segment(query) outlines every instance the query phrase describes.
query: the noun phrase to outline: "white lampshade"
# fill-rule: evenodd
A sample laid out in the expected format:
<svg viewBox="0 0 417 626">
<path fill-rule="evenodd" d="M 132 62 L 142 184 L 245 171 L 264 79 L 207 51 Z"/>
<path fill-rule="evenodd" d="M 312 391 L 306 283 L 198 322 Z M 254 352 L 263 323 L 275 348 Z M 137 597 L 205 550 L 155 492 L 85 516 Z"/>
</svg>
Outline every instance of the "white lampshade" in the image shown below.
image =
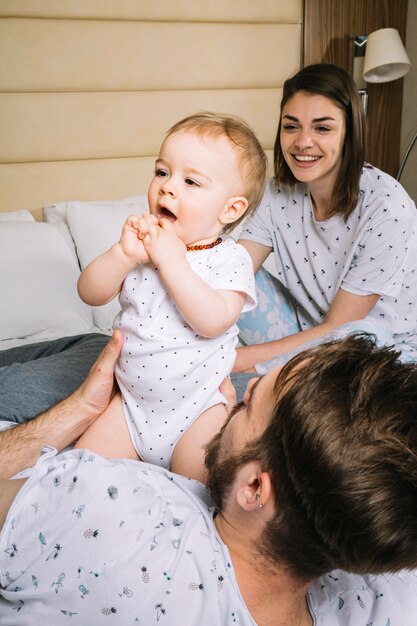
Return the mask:
<svg viewBox="0 0 417 626">
<path fill-rule="evenodd" d="M 384 28 L 368 34 L 363 71 L 364 81 L 372 83 L 382 83 L 392 81 L 402 77 L 409 71 L 411 64 L 398 32 L 395 28 Z"/>
</svg>

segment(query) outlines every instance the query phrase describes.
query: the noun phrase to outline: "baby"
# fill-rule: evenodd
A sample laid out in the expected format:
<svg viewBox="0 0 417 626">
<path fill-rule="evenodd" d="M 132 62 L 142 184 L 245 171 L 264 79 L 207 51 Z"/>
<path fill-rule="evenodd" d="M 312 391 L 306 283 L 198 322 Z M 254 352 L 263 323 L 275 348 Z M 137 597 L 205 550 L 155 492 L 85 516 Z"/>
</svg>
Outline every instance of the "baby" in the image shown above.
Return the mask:
<svg viewBox="0 0 417 626">
<path fill-rule="evenodd" d="M 237 320 L 242 312 L 256 307 L 253 264 L 245 249 L 224 233 L 234 227 L 260 203 L 266 180 L 267 161 L 261 146 L 251 129 L 240 119 L 211 113 L 199 113 L 181 120 L 169 130 L 161 147 L 148 193 L 150 213 L 129 217 L 124 225 L 120 241 L 86 267 L 79 278 L 78 287 L 81 298 L 90 305 L 103 305 L 119 294 L 121 311 L 113 324 L 122 330 L 124 344 L 115 372 L 120 391 L 100 418 L 85 432 L 76 445 L 106 456 L 140 459 L 169 468 L 173 471 L 204 481 L 204 446 L 220 429 L 226 418 L 226 400 L 218 388 L 230 372 L 236 358 Z"/>
</svg>

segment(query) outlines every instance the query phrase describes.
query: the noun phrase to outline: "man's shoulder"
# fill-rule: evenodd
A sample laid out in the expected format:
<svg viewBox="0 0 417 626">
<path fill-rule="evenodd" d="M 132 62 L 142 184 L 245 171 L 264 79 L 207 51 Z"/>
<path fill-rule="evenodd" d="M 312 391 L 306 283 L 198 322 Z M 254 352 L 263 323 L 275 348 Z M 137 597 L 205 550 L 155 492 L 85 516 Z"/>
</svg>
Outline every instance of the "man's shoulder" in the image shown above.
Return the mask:
<svg viewBox="0 0 417 626">
<path fill-rule="evenodd" d="M 355 575 L 340 570 L 336 570 L 315 580 L 309 591 L 309 601 L 313 614 L 320 615 L 322 626 L 356 626 L 360 623 L 369 623 L 385 625 L 390 623 L 405 626 L 415 626 L 417 611 L 417 570 L 380 575 Z"/>
</svg>

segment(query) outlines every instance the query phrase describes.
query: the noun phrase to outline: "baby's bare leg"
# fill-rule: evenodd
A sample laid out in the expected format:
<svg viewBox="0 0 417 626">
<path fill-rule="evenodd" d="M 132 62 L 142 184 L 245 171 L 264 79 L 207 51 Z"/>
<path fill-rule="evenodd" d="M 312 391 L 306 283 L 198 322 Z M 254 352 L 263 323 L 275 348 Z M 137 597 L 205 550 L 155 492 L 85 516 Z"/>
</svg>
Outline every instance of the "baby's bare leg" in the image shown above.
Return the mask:
<svg viewBox="0 0 417 626">
<path fill-rule="evenodd" d="M 207 471 L 204 464 L 204 460 L 205 452 L 204 448 L 214 435 L 218 433 L 227 418 L 227 413 L 225 405 L 221 404 L 217 404 L 203 412 L 193 423 L 190 427 L 181 437 L 175 446 L 171 462 L 171 471 L 189 477 L 196 479 L 203 483 L 206 482 Z"/>
<path fill-rule="evenodd" d="M 0 529 L 2 528 L 6 518 L 9 509 L 18 492 L 26 481 L 28 479 L 24 478 L 25 479 L 20 479 L 0 480 Z"/>
<path fill-rule="evenodd" d="M 138 460 L 139 457 L 132 443 L 123 412 L 121 396 L 118 392 L 114 397 L 107 408 L 97 420 L 87 429 L 74 446 L 76 448 L 84 448 L 103 456 L 114 458 L 126 458 Z"/>
</svg>

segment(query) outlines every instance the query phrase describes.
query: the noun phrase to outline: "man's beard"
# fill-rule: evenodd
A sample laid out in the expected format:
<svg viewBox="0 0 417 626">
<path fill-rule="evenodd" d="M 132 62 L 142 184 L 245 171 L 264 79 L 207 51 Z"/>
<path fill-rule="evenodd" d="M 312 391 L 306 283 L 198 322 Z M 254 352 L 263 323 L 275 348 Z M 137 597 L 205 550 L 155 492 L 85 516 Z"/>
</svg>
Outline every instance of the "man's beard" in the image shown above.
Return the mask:
<svg viewBox="0 0 417 626">
<path fill-rule="evenodd" d="M 213 437 L 206 447 L 205 462 L 208 472 L 206 486 L 212 500 L 213 505 L 219 510 L 223 509 L 225 501 L 229 494 L 238 470 L 242 464 L 241 456 L 229 453 L 224 448 L 222 439 L 223 433 L 229 421 L 242 407 L 244 403 L 240 403 L 233 408 L 226 422 L 218 434 Z"/>
<path fill-rule="evenodd" d="M 242 403 L 233 409 L 226 423 L 221 430 L 206 446 L 205 462 L 208 472 L 206 487 L 211 497 L 212 503 L 217 512 L 224 512 L 229 495 L 236 480 L 237 474 L 241 467 L 259 456 L 258 442 L 247 443 L 243 448 L 236 453 L 231 452 L 222 438 L 224 430 L 228 422 L 235 413 L 242 408 Z M 281 562 L 281 554 L 275 550 L 275 539 L 276 533 L 274 520 L 270 520 L 265 526 L 257 548 L 260 554 L 265 558 L 265 562 L 275 565 Z"/>
</svg>

